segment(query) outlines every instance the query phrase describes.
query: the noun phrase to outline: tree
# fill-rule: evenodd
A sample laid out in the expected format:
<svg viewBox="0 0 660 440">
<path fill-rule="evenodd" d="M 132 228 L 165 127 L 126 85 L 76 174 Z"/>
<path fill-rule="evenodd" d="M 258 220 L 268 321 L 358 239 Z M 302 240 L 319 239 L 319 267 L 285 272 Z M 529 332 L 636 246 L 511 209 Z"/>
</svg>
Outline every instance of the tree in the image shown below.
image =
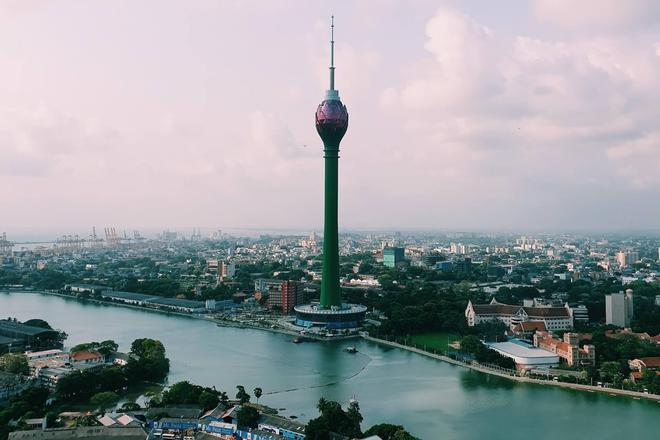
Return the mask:
<svg viewBox="0 0 660 440">
<path fill-rule="evenodd" d="M 227 393 L 223 391 L 222 391 L 220 392 L 219 393 L 219 398 L 220 402 L 225 408 L 229 406 L 229 399 Z"/>
<path fill-rule="evenodd" d="M 253 393 L 257 400 L 257 405 L 259 401 L 260 396 L 261 397 L 263 392 L 262 388 L 258 387 L 256 387 L 255 389 L 254 387 Z"/>
<path fill-rule="evenodd" d="M 144 338 L 133 341 L 131 346 L 130 357 L 126 369 L 126 373 L 128 378 L 134 381 L 139 381 L 143 380 L 160 382 L 166 378 L 169 372 L 170 364 L 169 360 L 165 355 L 165 348 L 161 342 L 153 339 Z"/>
<path fill-rule="evenodd" d="M 242 406 L 237 413 L 237 423 L 240 428 L 257 428 L 259 419 L 259 412 L 254 408 L 250 406 Z"/>
<path fill-rule="evenodd" d="M 352 402 L 347 411 L 344 411 L 339 403 L 321 398 L 316 406 L 322 414 L 318 418 L 310 420 L 305 429 L 306 440 L 326 440 L 330 438 L 332 432 L 351 438 L 361 437 L 361 433 L 360 424 L 362 419 L 357 402 Z"/>
<path fill-rule="evenodd" d="M 481 350 L 483 346 L 482 342 L 475 335 L 469 335 L 462 338 L 460 345 L 462 351 L 467 352 L 465 353 L 475 354 Z"/>
<path fill-rule="evenodd" d="M 90 401 L 94 406 L 98 408 L 103 412 L 108 408 L 114 405 L 120 397 L 114 392 L 110 391 L 100 392 L 96 394 L 91 397 Z"/>
<path fill-rule="evenodd" d="M 238 391 L 236 395 L 236 397 L 242 405 L 250 401 L 250 395 L 245 391 L 245 387 L 241 385 L 237 385 L 236 387 Z"/>
<path fill-rule="evenodd" d="M 327 400 L 323 397 L 321 397 L 317 403 L 317 405 L 316 406 L 319 412 L 322 413 L 328 408 L 328 400 Z"/>
<path fill-rule="evenodd" d="M 121 409 L 123 411 L 137 411 L 141 409 L 141 407 L 138 403 L 134 402 L 124 402 L 126 403 L 122 404 Z"/>
<path fill-rule="evenodd" d="M 71 348 L 70 351 L 73 353 L 81 351 L 96 351 L 100 353 L 104 356 L 107 356 L 117 351 L 119 346 L 115 341 L 111 340 L 106 340 L 101 342 L 94 342 L 79 344 Z"/>
<path fill-rule="evenodd" d="M 366 437 L 373 436 L 379 436 L 383 440 L 418 440 L 410 434 L 405 430 L 403 426 L 390 424 L 384 424 L 378 424 L 373 426 L 367 430 L 364 434 Z"/>
<path fill-rule="evenodd" d="M 8 373 L 22 375 L 29 375 L 29 368 L 28 361 L 26 356 L 22 354 L 6 354 L 0 358 L 0 370 L 3 370 Z"/>
<path fill-rule="evenodd" d="M 30 326 L 42 328 L 47 329 L 52 329 L 52 328 L 47 321 L 40 319 L 32 319 L 25 321 L 23 324 Z"/>
<path fill-rule="evenodd" d="M 615 361 L 611 361 L 609 362 L 605 362 L 601 364 L 600 373 L 602 379 L 608 381 L 614 382 L 620 376 L 620 372 L 621 368 L 619 363 Z"/>
<path fill-rule="evenodd" d="M 198 400 L 198 403 L 202 406 L 204 410 L 209 410 L 214 408 L 219 405 L 219 400 L 218 395 L 212 392 L 205 390 L 200 393 Z"/>
</svg>

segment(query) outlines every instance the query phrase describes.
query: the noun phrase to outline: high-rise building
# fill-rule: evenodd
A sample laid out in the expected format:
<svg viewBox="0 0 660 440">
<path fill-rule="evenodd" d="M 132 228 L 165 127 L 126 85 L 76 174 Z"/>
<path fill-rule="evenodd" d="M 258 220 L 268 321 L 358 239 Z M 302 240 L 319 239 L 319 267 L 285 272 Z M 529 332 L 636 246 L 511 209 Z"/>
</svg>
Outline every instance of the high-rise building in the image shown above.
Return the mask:
<svg viewBox="0 0 660 440">
<path fill-rule="evenodd" d="M 383 264 L 387 267 L 395 267 L 401 263 L 405 260 L 405 249 L 398 247 L 387 247 L 383 249 Z"/>
<path fill-rule="evenodd" d="M 218 264 L 218 277 L 220 281 L 233 278 L 235 274 L 235 264 L 230 262 L 220 261 Z"/>
<path fill-rule="evenodd" d="M 613 293 L 605 296 L 606 312 L 606 324 L 621 327 L 629 327 L 633 317 L 633 290 L 628 288 L 625 292 Z"/>
<path fill-rule="evenodd" d="M 631 250 L 623 250 L 618 252 L 616 258 L 620 268 L 624 268 L 629 267 L 635 263 L 639 261 L 639 253 L 635 251 Z"/>
<path fill-rule="evenodd" d="M 317 108 L 315 116 L 316 129 L 323 142 L 324 148 L 324 221 L 322 274 L 320 300 L 318 304 L 296 306 L 297 324 L 308 327 L 316 325 L 332 328 L 344 328 L 357 327 L 364 319 L 367 308 L 361 305 L 342 304 L 339 277 L 338 209 L 338 169 L 339 147 L 348 127 L 348 114 L 346 106 L 340 101 L 339 92 L 335 88 L 334 45 L 334 16 L 331 27 L 330 65 L 329 69 L 330 77 L 329 89 L 325 92 L 325 98 Z"/>
<path fill-rule="evenodd" d="M 291 313 L 294 309 L 295 306 L 303 304 L 304 300 L 304 292 L 302 286 L 299 282 L 293 281 L 282 281 L 280 292 L 281 292 L 281 307 L 283 313 Z"/>
</svg>

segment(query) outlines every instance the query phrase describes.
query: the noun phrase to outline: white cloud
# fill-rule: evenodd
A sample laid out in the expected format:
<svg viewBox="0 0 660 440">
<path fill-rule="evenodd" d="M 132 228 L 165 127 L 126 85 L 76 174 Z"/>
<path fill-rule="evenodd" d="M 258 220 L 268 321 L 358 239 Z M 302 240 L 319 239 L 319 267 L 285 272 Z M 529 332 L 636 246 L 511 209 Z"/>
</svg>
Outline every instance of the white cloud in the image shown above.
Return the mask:
<svg viewBox="0 0 660 440">
<path fill-rule="evenodd" d="M 622 31 L 634 31 L 643 26 L 651 25 L 660 21 L 660 3 L 655 0 L 583 0 L 579 1 L 565 0 L 535 0 L 533 6 L 537 18 L 562 27 L 581 31 L 586 33 L 611 30 Z"/>
<path fill-rule="evenodd" d="M 652 121 L 660 90 L 660 64 L 649 58 L 645 48 L 626 38 L 596 38 L 577 41 L 545 40 L 523 36 L 510 39 L 484 27 L 460 12 L 441 8 L 428 23 L 426 48 L 433 60 L 421 60 L 408 70 L 409 76 L 397 87 L 386 89 L 381 96 L 381 104 L 387 112 L 398 112 L 405 122 L 406 133 L 420 150 L 429 152 L 425 162 L 446 170 L 443 174 L 454 178 L 471 176 L 460 187 L 463 194 L 479 194 L 485 187 L 493 197 L 493 204 L 485 202 L 481 210 L 498 210 L 494 191 L 507 191 L 519 201 L 518 209 L 533 206 L 537 198 L 580 206 L 578 194 L 615 186 L 633 191 L 659 191 L 660 155 L 660 128 Z M 583 213 L 586 218 L 595 216 L 593 211 Z M 644 166 L 634 166 L 640 159 Z"/>
<path fill-rule="evenodd" d="M 40 7 L 12 15 L 12 24 L 0 27 L 0 138 L 0 187 L 15 189 L 3 199 L 9 225 L 39 218 L 47 201 L 50 222 L 66 228 L 72 221 L 87 225 L 120 220 L 154 226 L 198 225 L 241 226 L 319 226 L 322 218 L 322 149 L 313 124 L 313 113 L 328 83 L 327 4 L 281 0 L 260 13 L 257 2 L 196 2 L 183 15 L 180 3 L 148 0 L 112 8 L 101 2 L 81 7 L 79 2 L 62 0 L 58 8 Z M 488 17 L 479 10 L 436 9 L 435 3 L 391 0 L 375 14 L 370 13 L 381 2 L 339 3 L 337 37 L 337 84 L 351 116 L 349 131 L 342 143 L 340 217 L 342 227 L 563 227 L 599 225 L 622 210 L 640 212 L 640 222 L 660 216 L 657 206 L 643 201 L 660 195 L 657 111 L 660 98 L 660 33 L 651 24 L 656 6 L 643 2 L 594 3 L 535 2 L 534 11 L 544 24 L 519 13 L 514 20 L 505 6 Z M 585 13 L 588 3 L 599 15 Z"/>
</svg>

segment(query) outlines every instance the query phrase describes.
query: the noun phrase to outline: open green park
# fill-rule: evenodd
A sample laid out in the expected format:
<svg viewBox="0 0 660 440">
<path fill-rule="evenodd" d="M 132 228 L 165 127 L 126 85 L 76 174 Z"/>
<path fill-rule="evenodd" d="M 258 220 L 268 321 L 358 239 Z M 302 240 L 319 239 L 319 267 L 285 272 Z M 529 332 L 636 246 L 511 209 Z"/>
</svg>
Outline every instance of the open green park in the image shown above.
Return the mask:
<svg viewBox="0 0 660 440">
<path fill-rule="evenodd" d="M 418 334 L 410 335 L 406 340 L 407 345 L 414 345 L 429 351 L 446 352 L 449 344 L 451 344 L 455 341 L 460 340 L 460 336 L 456 334 L 441 332 L 426 332 Z"/>
</svg>

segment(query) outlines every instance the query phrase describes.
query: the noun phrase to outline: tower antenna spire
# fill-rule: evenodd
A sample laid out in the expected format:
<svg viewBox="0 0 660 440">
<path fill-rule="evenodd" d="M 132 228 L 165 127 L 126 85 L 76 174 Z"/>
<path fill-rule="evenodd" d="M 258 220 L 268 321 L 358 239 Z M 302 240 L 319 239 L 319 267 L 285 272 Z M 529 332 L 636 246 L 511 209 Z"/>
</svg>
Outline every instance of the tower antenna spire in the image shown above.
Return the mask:
<svg viewBox="0 0 660 440">
<path fill-rule="evenodd" d="M 335 90 L 334 85 L 335 79 L 334 70 L 335 72 L 334 61 L 334 14 L 331 17 L 331 39 L 330 44 L 331 42 L 330 65 L 329 69 L 330 71 L 330 90 Z"/>
</svg>

